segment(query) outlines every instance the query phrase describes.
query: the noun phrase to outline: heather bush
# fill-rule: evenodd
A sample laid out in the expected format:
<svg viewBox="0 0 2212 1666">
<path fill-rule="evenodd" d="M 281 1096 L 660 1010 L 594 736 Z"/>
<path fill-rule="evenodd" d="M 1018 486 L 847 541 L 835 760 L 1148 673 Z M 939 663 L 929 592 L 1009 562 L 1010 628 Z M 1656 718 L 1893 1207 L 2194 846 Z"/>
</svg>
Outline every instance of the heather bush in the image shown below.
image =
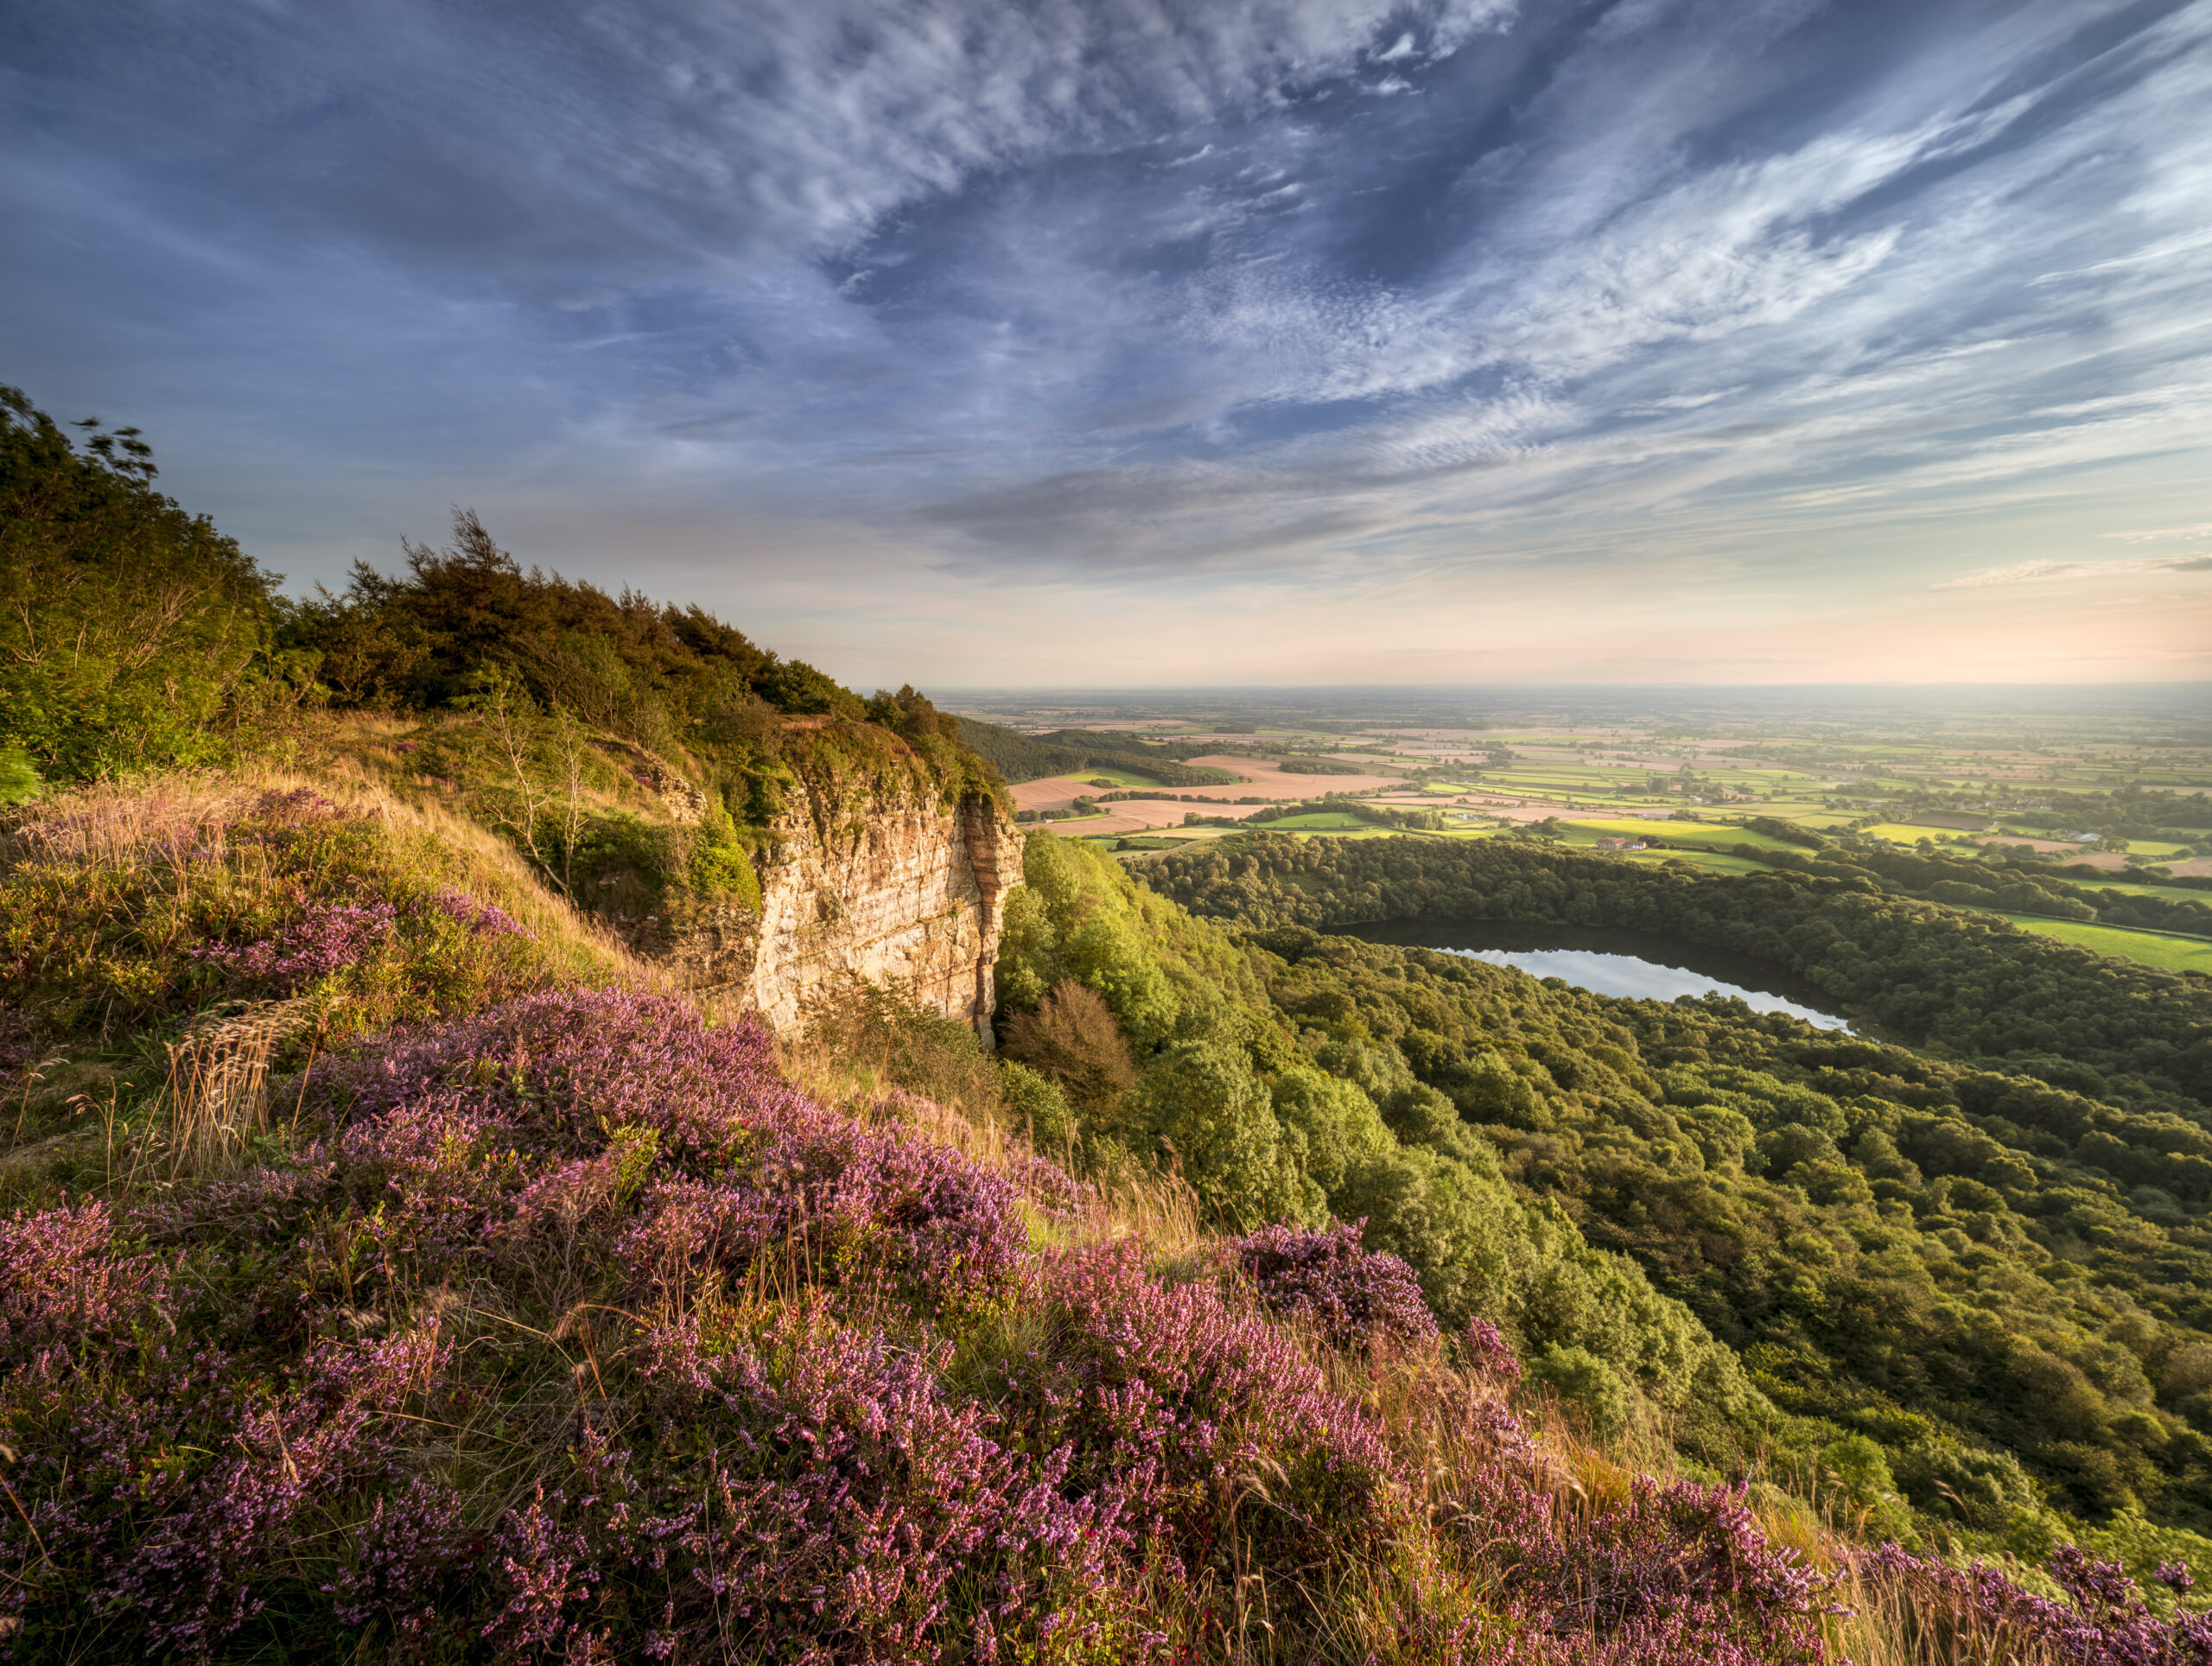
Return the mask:
<svg viewBox="0 0 2212 1666">
<path fill-rule="evenodd" d="M 1894 1617 L 1891 1624 L 1917 1659 L 2013 1658 L 2069 1663 L 2069 1666 L 2200 1666 L 2212 1657 L 2212 1617 L 2199 1610 L 2161 1617 L 2152 1610 L 2141 1590 L 2117 1563 L 2099 1561 L 2070 1543 L 2056 1547 L 2045 1570 L 2059 1596 L 2041 1595 L 1991 1565 L 1978 1561 L 1962 1567 L 1915 1556 L 1891 1543 L 1860 1558 L 1860 1576 Z M 2185 1564 L 2170 1563 L 2158 1568 L 2158 1578 L 2178 1596 L 2195 1583 Z"/>
<path fill-rule="evenodd" d="M 1411 1657 L 1645 1658 L 1802 1660 L 1813 1590 L 1727 1497 L 1675 1489 L 1579 1515 L 1511 1416 L 1446 1368 L 1409 1268 L 1361 1248 L 1357 1230 L 1268 1229 L 1236 1247 L 1250 1291 L 1299 1322 L 1283 1326 L 1210 1276 L 1168 1282 L 1132 1243 L 1035 1249 L 1024 1218 L 1081 1205 L 1077 1188 L 1033 1159 L 991 1170 L 925 1138 L 894 1096 L 852 1117 L 792 1088 L 756 1024 L 710 1027 L 675 1002 L 633 995 L 547 993 L 378 1038 L 306 1072 L 291 1158 L 130 1204 L 86 1202 L 0 1221 L 0 1408 L 16 1509 L 0 1523 L 0 1643 L 22 1658 L 321 1656 L 398 1659 L 1120 1660 Z M 1459 1462 L 1446 1468 L 1334 1372 L 1383 1368 L 1433 1380 Z M 1587 1654 L 1593 1621 L 1678 1653 Z M 1353 1627 L 1333 1593 L 1370 1587 L 1381 1569 L 1394 1592 Z M 1784 1642 L 1743 1654 L 1758 1625 Z"/>
<path fill-rule="evenodd" d="M 457 889 L 454 861 L 427 840 L 411 840 L 306 791 L 200 794 L 182 785 L 150 790 L 135 804 L 66 799 L 17 820 L 0 855 L 0 995 L 35 1013 L 47 1033 L 63 1037 L 164 1023 L 223 1002 L 310 996 L 324 1031 L 338 1033 L 480 1003 L 549 981 L 532 937 L 504 911 Z"/>
<path fill-rule="evenodd" d="M 1311 1324 L 1334 1345 L 1357 1351 L 1432 1347 L 1440 1336 L 1411 1268 L 1396 1256 L 1362 1249 L 1363 1220 L 1317 1231 L 1278 1224 L 1247 1236 L 1230 1245 L 1236 1268 L 1252 1286 L 1268 1311 Z"/>
</svg>

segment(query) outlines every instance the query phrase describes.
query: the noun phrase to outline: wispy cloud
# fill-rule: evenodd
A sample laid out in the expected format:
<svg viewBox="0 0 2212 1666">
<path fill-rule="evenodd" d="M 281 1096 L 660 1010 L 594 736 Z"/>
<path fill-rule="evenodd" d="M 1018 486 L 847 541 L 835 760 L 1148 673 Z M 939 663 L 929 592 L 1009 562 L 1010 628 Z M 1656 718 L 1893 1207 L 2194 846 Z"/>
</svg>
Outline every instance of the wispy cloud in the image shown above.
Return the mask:
<svg viewBox="0 0 2212 1666">
<path fill-rule="evenodd" d="M 887 618 L 939 584 L 970 598 L 961 652 L 996 652 L 988 620 L 1026 585 L 1123 636 L 1177 588 L 1315 630 L 1355 628 L 1345 608 L 1298 612 L 1298 586 L 1373 595 L 1376 651 L 1448 589 L 1529 584 L 1524 638 L 1574 641 L 1593 584 L 1649 601 L 1667 583 L 1746 617 L 1822 619 L 1853 591 L 1967 613 L 1958 591 L 2202 569 L 2197 556 L 2085 562 L 2085 539 L 2197 538 L 2212 415 L 2212 0 L 1930 0 L 1904 35 L 1866 10 L 1792 0 L 1643 0 L 1598 10 L 1536 0 L 1060 0 L 1014 9 L 974 0 L 484 3 L 397 0 L 369 12 L 91 0 L 19 23 L 0 99 L 0 207 L 14 228 L 0 345 L 38 397 L 127 414 L 163 440 L 164 470 L 301 581 L 429 529 L 454 499 L 541 530 L 543 558 L 585 573 L 658 560 L 667 583 L 738 608 L 775 605 L 789 551 L 899 551 L 881 578 Z M 1959 547 L 2017 551 L 2010 566 L 1948 576 Z"/>
<path fill-rule="evenodd" d="M 2212 572 L 2212 551 L 2200 555 L 2128 561 L 2032 561 L 1979 570 L 1927 587 L 1934 590 L 1952 590 L 2077 580 L 2106 580 L 2139 575 Z"/>
</svg>

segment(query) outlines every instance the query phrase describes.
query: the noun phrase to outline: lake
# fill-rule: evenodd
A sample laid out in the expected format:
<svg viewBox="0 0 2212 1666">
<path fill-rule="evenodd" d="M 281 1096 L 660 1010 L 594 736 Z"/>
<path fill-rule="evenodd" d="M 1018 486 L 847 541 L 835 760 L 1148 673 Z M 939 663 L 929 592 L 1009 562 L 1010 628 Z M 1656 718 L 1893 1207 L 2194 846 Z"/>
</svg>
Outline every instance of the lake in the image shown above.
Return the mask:
<svg viewBox="0 0 2212 1666">
<path fill-rule="evenodd" d="M 1376 943 L 1435 949 L 1516 968 L 1539 977 L 1554 977 L 1596 994 L 1662 1001 L 1713 993 L 1743 1000 L 1756 1011 L 1787 1014 L 1822 1028 L 1847 1030 L 1850 1021 L 1827 1009 L 1827 998 L 1802 980 L 1753 959 L 1655 934 L 1609 928 L 1484 920 L 1397 920 L 1338 928 L 1343 934 Z"/>
</svg>

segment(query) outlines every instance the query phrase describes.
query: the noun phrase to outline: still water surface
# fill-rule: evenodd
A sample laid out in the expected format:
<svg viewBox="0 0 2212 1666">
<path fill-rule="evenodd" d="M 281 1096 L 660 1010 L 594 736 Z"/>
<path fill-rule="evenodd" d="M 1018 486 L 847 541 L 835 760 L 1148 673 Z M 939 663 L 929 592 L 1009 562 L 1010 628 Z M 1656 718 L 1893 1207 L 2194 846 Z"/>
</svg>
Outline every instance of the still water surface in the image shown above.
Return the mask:
<svg viewBox="0 0 2212 1666">
<path fill-rule="evenodd" d="M 1651 933 L 1605 928 L 1477 920 L 1397 920 L 1340 928 L 1344 934 L 1378 943 L 1437 949 L 1520 969 L 1539 977 L 1555 977 L 1592 992 L 1614 996 L 1662 1000 L 1714 994 L 1742 999 L 1756 1011 L 1784 1013 L 1827 1029 L 1848 1030 L 1850 1023 L 1827 1008 L 1827 998 L 1802 981 L 1753 959 Z"/>
</svg>

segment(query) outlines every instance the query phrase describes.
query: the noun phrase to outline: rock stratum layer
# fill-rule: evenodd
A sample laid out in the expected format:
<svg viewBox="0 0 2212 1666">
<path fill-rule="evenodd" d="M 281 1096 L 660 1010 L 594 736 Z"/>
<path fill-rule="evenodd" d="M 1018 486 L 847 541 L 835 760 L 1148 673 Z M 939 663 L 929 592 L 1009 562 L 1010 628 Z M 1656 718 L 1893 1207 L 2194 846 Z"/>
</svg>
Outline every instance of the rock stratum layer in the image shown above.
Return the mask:
<svg viewBox="0 0 2212 1666">
<path fill-rule="evenodd" d="M 779 1031 L 797 1026 L 815 998 L 855 980 L 887 988 L 930 1010 L 969 1025 L 990 1046 L 996 962 L 1006 896 L 1022 879 L 1022 839 L 1009 818 L 988 799 L 969 798 L 950 806 L 926 783 L 895 773 L 854 779 L 807 773 L 789 792 L 768 846 L 753 859 L 761 889 L 760 909 L 728 905 L 620 922 L 632 947 L 665 963 L 690 989 L 740 995 Z"/>
<path fill-rule="evenodd" d="M 816 995 L 856 979 L 893 989 L 925 1008 L 969 1024 L 988 1043 L 1004 898 L 1021 879 L 1021 841 L 1010 821 L 987 800 L 967 800 L 954 808 L 902 794 L 874 800 L 843 819 L 800 812 L 791 817 L 775 859 L 761 868 L 762 901 L 748 1000 L 779 1030 L 795 1024 Z"/>
</svg>

